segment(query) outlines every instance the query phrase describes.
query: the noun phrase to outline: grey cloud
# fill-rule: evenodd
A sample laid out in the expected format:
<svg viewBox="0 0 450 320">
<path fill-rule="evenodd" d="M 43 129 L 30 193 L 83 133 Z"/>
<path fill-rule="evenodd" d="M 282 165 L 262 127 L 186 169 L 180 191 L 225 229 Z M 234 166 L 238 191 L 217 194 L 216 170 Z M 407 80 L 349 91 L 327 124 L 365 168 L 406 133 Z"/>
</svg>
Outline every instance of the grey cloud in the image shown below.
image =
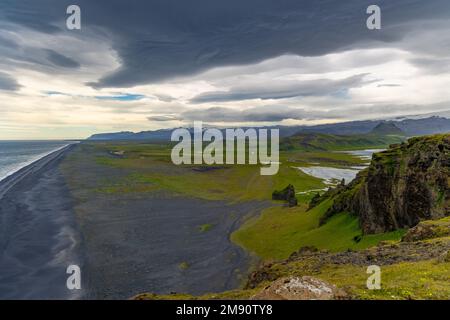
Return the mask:
<svg viewBox="0 0 450 320">
<path fill-rule="evenodd" d="M 171 102 L 175 100 L 176 99 L 170 96 L 171 95 L 161 94 L 155 94 L 154 96 L 159 100 L 163 102 Z"/>
<path fill-rule="evenodd" d="M 80 64 L 72 59 L 65 56 L 53 50 L 47 49 L 49 50 L 46 50 L 48 60 L 53 64 L 60 67 L 69 68 L 79 68 Z"/>
<path fill-rule="evenodd" d="M 21 86 L 20 85 L 16 80 L 6 73 L 0 72 L 0 90 L 10 91 L 14 91 L 18 90 Z"/>
<path fill-rule="evenodd" d="M 430 57 L 418 57 L 416 58 L 410 59 L 409 62 L 411 63 L 422 70 L 424 70 L 429 73 L 435 74 L 446 73 L 450 71 L 450 59 L 448 58 Z"/>
<path fill-rule="evenodd" d="M 11 33 L 8 38 L 4 36 L 9 34 L 0 28 L 0 66 L 4 71 L 5 69 L 12 70 L 20 68 L 25 68 L 29 70 L 34 70 L 46 73 L 67 72 L 67 69 L 75 69 L 80 67 L 80 63 L 55 50 L 35 47 L 23 40 L 24 38 L 20 39 L 20 32 L 16 31 Z M 65 51 L 71 52 L 70 49 Z"/>
<path fill-rule="evenodd" d="M 428 112 L 448 112 L 450 105 L 450 101 L 441 103 L 425 105 L 397 104 L 386 104 L 347 106 L 339 108 L 324 110 L 317 108 L 308 108 L 279 105 L 269 105 L 241 110 L 231 108 L 219 107 L 215 107 L 204 109 L 196 109 L 183 112 L 178 115 L 171 114 L 163 115 L 157 115 L 148 117 L 148 121 L 163 122 L 175 120 L 188 122 L 199 121 L 214 123 L 251 122 L 280 122 L 284 120 L 308 120 L 331 119 L 354 120 L 363 118 L 366 119 L 374 119 L 391 118 L 398 115 L 413 114 L 419 114 L 426 110 Z"/>
<path fill-rule="evenodd" d="M 302 96 L 321 96 L 337 94 L 345 92 L 349 89 L 359 87 L 372 82 L 363 80 L 367 74 L 360 74 L 340 80 L 319 79 L 315 80 L 299 81 L 274 81 L 271 83 L 263 83 L 251 86 L 237 86 L 232 88 L 228 91 L 212 92 L 203 93 L 191 99 L 191 103 L 220 102 L 254 99 L 280 99 L 297 97 Z"/>
<path fill-rule="evenodd" d="M 154 116 L 150 116 L 146 118 L 150 121 L 163 122 L 169 121 L 180 120 L 181 118 L 177 116 L 169 115 L 164 115 L 158 116 L 160 115 L 156 115 Z"/>
<path fill-rule="evenodd" d="M 400 39 L 406 34 L 414 32 L 416 20 L 448 18 L 450 4 L 449 0 L 382 0 L 376 1 L 383 9 L 383 29 L 375 32 L 368 30 L 365 25 L 367 6 L 373 4 L 373 0 L 321 1 L 297 0 L 235 0 L 221 1 L 205 0 L 189 1 L 169 0 L 161 1 L 77 0 L 84 16 L 82 30 L 88 30 L 92 27 L 99 28 L 109 34 L 122 65 L 119 69 L 98 81 L 94 87 L 122 87 L 154 82 L 198 73 L 215 67 L 256 63 L 263 60 L 285 54 L 294 54 L 304 56 L 315 56 L 356 47 L 365 47 L 377 42 L 392 43 Z M 72 2 L 65 0 L 25 0 L 21 1 L 5 0 L 0 3 L 1 18 L 13 23 L 20 24 L 44 32 L 71 32 L 64 29 L 65 8 Z"/>
<path fill-rule="evenodd" d="M 376 86 L 378 87 L 400 87 L 403 85 L 397 84 L 392 84 L 386 83 L 388 84 L 380 84 Z"/>
<path fill-rule="evenodd" d="M 299 120 L 306 119 L 311 120 L 320 117 L 328 117 L 326 112 L 317 111 L 315 112 L 309 112 L 302 108 L 296 108 L 278 105 L 269 105 L 267 106 L 250 108 L 245 110 L 238 110 L 230 108 L 218 107 L 203 109 L 190 110 L 182 113 L 178 116 L 172 115 L 161 115 L 147 117 L 151 121 L 170 121 L 174 120 L 193 121 L 218 122 L 277 122 L 288 119 L 294 119 Z"/>
</svg>

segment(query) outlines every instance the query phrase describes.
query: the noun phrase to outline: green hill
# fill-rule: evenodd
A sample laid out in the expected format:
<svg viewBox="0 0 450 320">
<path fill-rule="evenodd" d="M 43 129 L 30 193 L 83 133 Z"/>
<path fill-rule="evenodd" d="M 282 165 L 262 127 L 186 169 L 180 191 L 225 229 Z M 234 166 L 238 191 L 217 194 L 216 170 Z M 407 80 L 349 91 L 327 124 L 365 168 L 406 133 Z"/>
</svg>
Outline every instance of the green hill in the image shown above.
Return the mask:
<svg viewBox="0 0 450 320">
<path fill-rule="evenodd" d="M 370 133 L 373 135 L 397 135 L 401 136 L 405 133 L 392 122 L 387 122 L 383 121 L 378 124 Z"/>
<path fill-rule="evenodd" d="M 335 135 L 319 133 L 302 133 L 291 136 L 282 140 L 280 144 L 280 150 L 287 151 L 293 150 L 302 151 L 332 151 L 353 150 L 373 148 L 386 148 L 391 144 L 396 144 L 401 142 L 406 138 L 400 134 L 379 134 L 378 130 L 373 133 L 361 135 Z"/>
</svg>

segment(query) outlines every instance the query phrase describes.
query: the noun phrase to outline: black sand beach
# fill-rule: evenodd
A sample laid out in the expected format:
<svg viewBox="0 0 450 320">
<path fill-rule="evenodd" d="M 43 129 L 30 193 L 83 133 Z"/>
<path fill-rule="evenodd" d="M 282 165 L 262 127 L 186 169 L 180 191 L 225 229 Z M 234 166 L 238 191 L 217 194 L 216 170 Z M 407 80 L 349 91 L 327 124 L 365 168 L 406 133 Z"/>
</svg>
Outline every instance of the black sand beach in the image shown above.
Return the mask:
<svg viewBox="0 0 450 320">
<path fill-rule="evenodd" d="M 10 176 L 0 183 L 0 299 L 75 299 L 81 297 L 82 291 L 77 290 L 73 291 L 68 290 L 66 286 L 66 267 L 71 264 L 83 265 L 79 251 L 80 238 L 76 227 L 70 194 L 59 169 L 59 165 L 66 153 L 75 146 L 69 146 L 45 157 Z"/>
<path fill-rule="evenodd" d="M 230 233 L 235 230 L 246 216 L 257 213 L 268 204 L 260 201 L 235 204 L 174 196 L 163 192 L 154 192 L 139 196 L 132 194 L 109 195 L 95 192 L 95 184 L 100 178 L 120 174 L 120 169 L 96 166 L 80 144 L 52 154 L 22 170 L 0 184 L 1 247 L 0 266 L 0 298 L 89 299 L 126 299 L 138 293 L 149 292 L 161 293 L 182 292 L 197 294 L 227 290 L 239 287 L 248 271 L 253 258 L 229 240 Z M 78 264 L 82 271 L 83 290 L 69 291 L 66 287 L 66 269 L 69 264 Z M 199 226 L 209 224 L 213 227 L 207 232 L 200 232 Z M 70 182 L 70 178 L 77 179 L 82 182 L 82 188 L 77 189 L 77 184 Z"/>
</svg>

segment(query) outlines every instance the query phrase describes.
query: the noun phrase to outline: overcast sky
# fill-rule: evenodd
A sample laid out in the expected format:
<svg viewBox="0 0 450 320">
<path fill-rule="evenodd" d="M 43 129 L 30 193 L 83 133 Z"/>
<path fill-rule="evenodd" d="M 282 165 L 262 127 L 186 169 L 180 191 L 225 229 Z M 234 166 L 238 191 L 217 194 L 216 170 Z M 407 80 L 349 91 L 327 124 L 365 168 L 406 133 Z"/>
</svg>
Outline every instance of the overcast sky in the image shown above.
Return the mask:
<svg viewBox="0 0 450 320">
<path fill-rule="evenodd" d="M 224 126 L 317 124 L 362 119 L 374 119 L 445 111 L 450 109 L 450 0 L 344 0 L 154 0 L 148 1 L 126 0 L 0 0 L 0 139 L 84 138 L 94 133 L 128 130 L 137 131 L 190 125 L 197 119 L 209 124 Z M 381 7 L 382 30 L 368 30 L 366 26 L 366 8 L 374 3 Z M 67 30 L 66 25 L 66 9 L 72 3 L 81 7 L 81 30 Z"/>
</svg>

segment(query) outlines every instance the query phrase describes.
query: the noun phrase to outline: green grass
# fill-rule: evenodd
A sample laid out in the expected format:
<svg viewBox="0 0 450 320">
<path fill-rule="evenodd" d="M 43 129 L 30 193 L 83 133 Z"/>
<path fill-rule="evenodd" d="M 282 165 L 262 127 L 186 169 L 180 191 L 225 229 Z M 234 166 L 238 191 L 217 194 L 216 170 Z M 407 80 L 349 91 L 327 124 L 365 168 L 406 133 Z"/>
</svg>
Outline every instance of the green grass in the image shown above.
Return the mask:
<svg viewBox="0 0 450 320">
<path fill-rule="evenodd" d="M 295 262 L 284 265 L 276 265 L 277 273 L 280 277 L 285 276 L 299 276 L 310 275 L 326 281 L 344 289 L 353 299 L 372 300 L 414 300 L 433 299 L 448 300 L 450 296 L 450 281 L 448 281 L 450 273 L 450 262 L 440 263 L 435 260 L 426 260 L 417 262 L 407 262 L 381 266 L 381 290 L 368 290 L 366 284 L 368 276 L 367 272 L 367 266 L 343 265 L 325 265 L 317 272 L 311 272 L 309 268 L 304 266 L 305 262 Z M 235 290 L 198 296 L 184 294 L 168 295 L 158 295 L 147 293 L 136 296 L 137 299 L 187 299 L 248 299 L 267 286 L 269 282 L 264 282 L 255 289 L 243 290 Z"/>
<path fill-rule="evenodd" d="M 141 189 L 146 185 L 149 189 L 156 188 L 171 191 L 178 194 L 209 200 L 245 201 L 250 200 L 269 200 L 274 189 L 284 188 L 289 184 L 293 184 L 297 191 L 304 191 L 317 188 L 323 188 L 324 186 L 320 179 L 309 176 L 297 169 L 292 167 L 290 163 L 286 162 L 280 166 L 278 174 L 271 176 L 261 176 L 258 165 L 215 166 L 219 169 L 205 172 L 194 171 L 200 166 L 189 165 L 174 166 L 155 159 L 129 158 L 116 158 L 98 157 L 96 160 L 97 164 L 110 166 L 128 170 L 129 174 L 126 179 L 106 186 L 104 190 L 111 193 L 115 190 L 119 192 L 128 191 L 124 186 L 129 186 L 132 191 L 134 187 Z"/>
<path fill-rule="evenodd" d="M 214 225 L 210 224 L 204 224 L 199 226 L 199 231 L 202 232 L 207 232 L 212 229 Z"/>
<path fill-rule="evenodd" d="M 325 201 L 310 211 L 305 211 L 305 207 L 290 208 L 278 207 L 266 209 L 261 216 L 244 224 L 240 229 L 233 233 L 231 239 L 238 244 L 266 260 L 277 259 L 284 259 L 303 246 L 314 246 L 320 249 L 326 249 L 332 251 L 342 251 L 348 249 L 363 249 L 377 244 L 381 241 L 390 240 L 398 240 L 404 234 L 403 230 L 383 234 L 362 236 L 361 241 L 355 243 L 354 238 L 362 234 L 358 224 L 358 219 L 346 213 L 342 213 L 331 217 L 325 225 L 319 226 L 319 220 L 330 205 L 330 199 Z"/>
<path fill-rule="evenodd" d="M 189 268 L 190 266 L 188 262 L 182 261 L 184 262 L 181 262 L 178 266 L 180 270 L 185 270 Z"/>
<path fill-rule="evenodd" d="M 450 273 L 450 263 L 440 263 L 435 260 L 426 260 L 417 262 L 406 262 L 389 265 L 381 266 L 381 290 L 368 290 L 366 286 L 366 282 L 369 275 L 366 272 L 368 266 L 342 265 L 329 265 L 322 267 L 319 273 L 312 275 L 334 284 L 339 287 L 344 288 L 351 293 L 354 298 L 358 299 L 381 300 L 426 299 L 450 299 L 450 282 L 448 281 Z M 291 265 L 289 269 L 280 272 L 290 274 L 292 269 L 297 270 L 306 270 L 299 265 Z"/>
<path fill-rule="evenodd" d="M 194 170 L 203 166 L 189 165 L 176 166 L 171 163 L 170 156 L 170 149 L 165 145 L 127 144 L 94 144 L 95 149 L 104 153 L 94 159 L 98 165 L 114 167 L 128 172 L 128 176 L 124 179 L 103 185 L 98 191 L 107 193 L 138 192 L 152 191 L 156 189 L 168 190 L 174 193 L 192 197 L 210 200 L 226 200 L 231 202 L 254 200 L 270 200 L 273 190 L 285 188 L 288 184 L 293 184 L 297 192 L 324 188 L 325 186 L 320 179 L 307 175 L 294 167 L 307 166 L 312 164 L 339 167 L 346 167 L 361 165 L 364 161 L 350 154 L 330 152 L 306 152 L 290 151 L 280 153 L 280 167 L 278 173 L 272 176 L 260 176 L 260 165 L 226 165 L 216 166 L 217 170 L 202 172 Z M 107 151 L 124 151 L 124 157 L 111 157 Z M 300 201 L 307 202 L 312 195 L 302 195 L 298 197 Z"/>
<path fill-rule="evenodd" d="M 400 135 L 379 135 L 375 134 L 355 135 L 336 135 L 317 133 L 302 133 L 284 139 L 281 141 L 280 150 L 287 150 L 310 151 L 328 151 L 351 150 L 356 150 L 372 148 L 372 149 L 385 148 L 392 144 L 399 143 L 405 140 L 405 137 Z"/>
</svg>

